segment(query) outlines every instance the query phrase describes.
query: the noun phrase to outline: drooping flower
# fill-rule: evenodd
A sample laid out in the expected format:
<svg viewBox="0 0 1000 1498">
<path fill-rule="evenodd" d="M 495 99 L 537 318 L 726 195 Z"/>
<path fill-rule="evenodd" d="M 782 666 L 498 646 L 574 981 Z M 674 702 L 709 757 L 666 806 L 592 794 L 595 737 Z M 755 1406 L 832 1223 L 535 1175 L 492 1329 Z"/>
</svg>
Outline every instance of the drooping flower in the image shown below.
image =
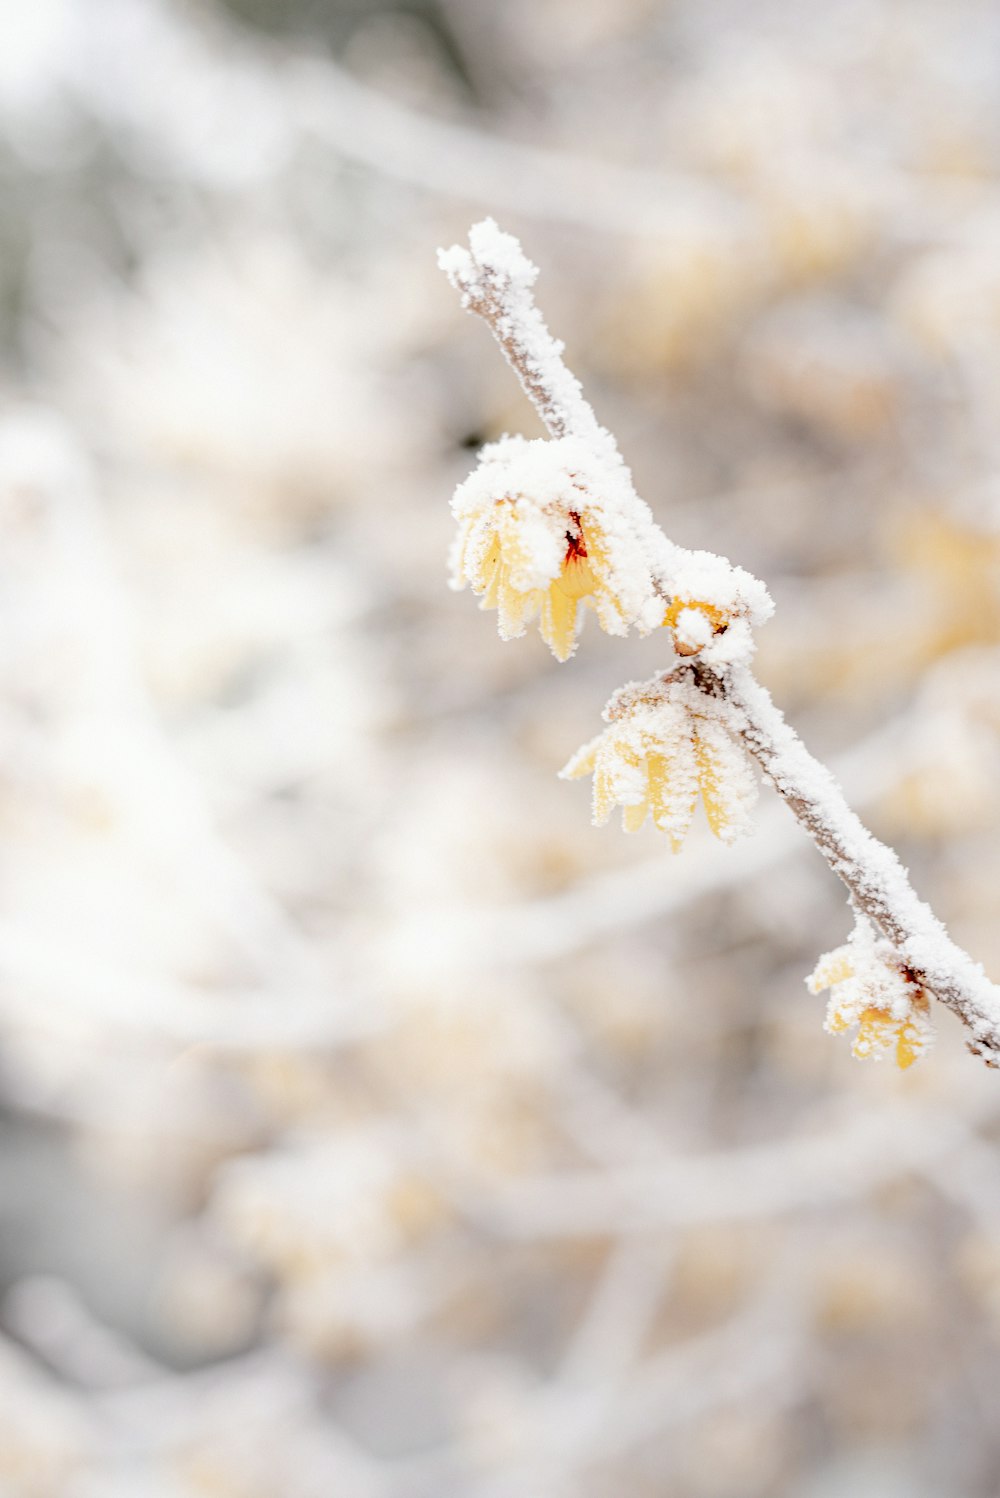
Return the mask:
<svg viewBox="0 0 1000 1498">
<path fill-rule="evenodd" d="M 929 1049 L 933 1041 L 928 995 L 890 943 L 876 934 L 867 923 L 859 922 L 848 943 L 822 956 L 806 984 L 814 995 L 828 988 L 830 993 L 824 1028 L 831 1034 L 839 1034 L 857 1026 L 851 1052 L 859 1059 L 879 1059 L 891 1051 L 900 1069 L 906 1069 Z"/>
<path fill-rule="evenodd" d="M 497 608 L 499 632 L 505 640 L 523 635 L 526 624 L 538 616 L 540 633 L 558 660 L 566 661 L 575 647 L 580 604 L 589 605 L 604 613 L 608 632 L 623 633 L 618 621 L 624 621 L 619 603 L 608 585 L 606 560 L 598 527 L 589 518 L 585 528 L 580 512 L 567 512 L 563 537 L 563 553 L 552 576 L 553 561 L 542 559 L 552 551 L 550 535 L 542 534 L 529 505 L 515 498 L 505 497 L 493 502 L 489 515 L 471 518 L 463 524 L 456 555 L 456 572 L 481 598 L 482 609 Z"/>
<path fill-rule="evenodd" d="M 693 818 L 700 792 L 711 831 L 727 844 L 749 831 L 758 788 L 750 763 L 723 701 L 706 696 L 686 678 L 656 678 L 649 682 L 624 686 L 611 700 L 603 713 L 609 728 L 575 754 L 561 772 L 563 779 L 593 774 L 593 815 L 596 826 L 606 823 L 616 805 L 622 806 L 625 831 L 638 831 L 649 814 L 657 828 L 669 836 L 673 850 L 678 852 Z"/>
<path fill-rule="evenodd" d="M 536 616 L 542 636 L 561 662 L 573 653 L 583 607 L 593 608 L 604 631 L 623 636 L 633 624 L 644 633 L 663 622 L 664 604 L 655 587 L 640 532 L 628 516 L 636 503 L 628 474 L 615 453 L 598 452 L 575 438 L 535 441 L 510 436 L 484 449 L 478 469 L 457 489 L 452 508 L 460 527 L 452 553 L 452 582 L 457 589 L 469 583 L 485 609 L 497 608 L 499 632 L 504 639 L 519 637 Z"/>
</svg>

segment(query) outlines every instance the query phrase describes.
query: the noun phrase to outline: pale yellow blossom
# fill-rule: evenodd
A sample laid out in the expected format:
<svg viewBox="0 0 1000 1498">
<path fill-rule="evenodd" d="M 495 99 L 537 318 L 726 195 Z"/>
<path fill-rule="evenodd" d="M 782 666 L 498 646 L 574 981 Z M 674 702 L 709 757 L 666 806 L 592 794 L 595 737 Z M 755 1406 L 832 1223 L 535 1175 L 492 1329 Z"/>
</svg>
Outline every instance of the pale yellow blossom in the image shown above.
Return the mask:
<svg viewBox="0 0 1000 1498">
<path fill-rule="evenodd" d="M 889 944 L 863 930 L 852 941 L 822 956 L 806 984 L 813 994 L 830 989 L 825 1027 L 830 1034 L 839 1034 L 857 1026 L 851 1052 L 859 1059 L 879 1059 L 883 1054 L 892 1053 L 900 1069 L 907 1069 L 930 1047 L 933 1038 L 927 994 Z"/>
<path fill-rule="evenodd" d="M 624 610 L 614 588 L 602 530 L 595 520 L 571 511 L 565 519 L 561 557 L 556 558 L 551 577 L 538 581 L 538 561 L 529 541 L 530 527 L 537 529 L 537 517 L 512 498 L 494 501 L 486 515 L 470 516 L 462 522 L 455 558 L 455 576 L 471 585 L 485 609 L 497 609 L 501 637 L 515 638 L 524 632 L 525 625 L 538 616 L 541 635 L 559 661 L 567 661 L 575 646 L 581 606 L 594 608 L 603 627 L 613 633 L 623 633 L 626 623 Z"/>
<path fill-rule="evenodd" d="M 593 774 L 593 811 L 595 825 L 605 824 L 617 804 L 623 808 L 623 826 L 629 832 L 638 830 L 650 814 L 656 827 L 669 836 L 673 850 L 678 852 L 692 820 L 700 793 L 711 831 L 724 842 L 731 842 L 750 828 L 750 812 L 756 798 L 756 782 L 741 743 L 714 703 L 684 682 L 662 680 L 622 689 L 612 700 L 605 712 L 609 727 L 572 757 L 561 773 L 565 779 Z"/>
</svg>

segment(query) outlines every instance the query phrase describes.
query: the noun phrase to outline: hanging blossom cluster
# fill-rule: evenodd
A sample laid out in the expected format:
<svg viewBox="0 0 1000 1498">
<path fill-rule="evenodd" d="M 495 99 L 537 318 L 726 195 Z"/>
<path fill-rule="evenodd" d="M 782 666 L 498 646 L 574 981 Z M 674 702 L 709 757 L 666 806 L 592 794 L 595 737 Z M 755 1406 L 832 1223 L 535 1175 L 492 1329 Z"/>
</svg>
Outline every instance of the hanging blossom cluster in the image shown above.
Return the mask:
<svg viewBox="0 0 1000 1498">
<path fill-rule="evenodd" d="M 486 320 L 551 433 L 548 439 L 503 438 L 483 449 L 478 467 L 456 490 L 452 508 L 459 528 L 450 559 L 453 587 L 471 586 L 485 609 L 496 609 L 502 638 L 519 638 L 536 618 L 540 633 L 560 662 L 573 655 L 587 610 L 613 636 L 662 630 L 671 647 L 671 661 L 660 676 L 621 688 L 606 706 L 604 731 L 574 755 L 561 773 L 566 779 L 592 775 L 594 822 L 601 825 L 621 806 L 625 831 L 637 831 L 648 818 L 678 852 L 701 799 L 711 831 L 727 844 L 748 831 L 757 791 L 752 755 L 850 890 L 857 909 L 881 924 L 885 911 L 903 935 L 898 948 L 866 925 L 820 963 L 809 981 L 813 991 L 832 989 L 825 1027 L 833 1033 L 854 1029 L 853 1053 L 862 1058 L 891 1052 L 905 1069 L 930 1045 L 929 989 L 957 1012 L 974 1036 L 969 1048 L 1000 1066 L 1000 993 L 915 895 L 895 854 L 874 839 L 851 811 L 828 771 L 811 757 L 748 669 L 754 648 L 753 631 L 774 609 L 764 584 L 719 555 L 679 548 L 667 539 L 638 495 L 612 435 L 599 425 L 532 300 L 537 271 L 514 240 L 488 219 L 471 229 L 469 245 L 439 252 L 440 265 L 462 296 L 463 305 Z"/>
<path fill-rule="evenodd" d="M 733 726 L 729 705 L 700 691 L 684 671 L 677 675 L 627 685 L 615 693 L 602 714 L 609 728 L 578 751 L 560 773 L 564 779 L 593 774 L 593 815 L 595 824 L 604 825 L 617 805 L 622 807 L 625 831 L 637 831 L 650 814 L 655 826 L 669 837 L 673 850 L 677 853 L 690 826 L 700 794 L 711 831 L 727 844 L 752 829 L 751 814 L 757 798 L 757 783 L 747 754 Z"/>
<path fill-rule="evenodd" d="M 635 492 L 628 471 L 606 432 L 599 441 L 573 436 L 544 440 L 507 437 L 483 450 L 478 468 L 457 490 L 452 506 L 459 526 L 451 557 L 452 586 L 472 585 L 484 608 L 497 610 L 501 638 L 518 638 L 536 616 L 542 636 L 560 662 L 573 654 L 585 609 L 593 609 L 604 631 L 617 635 L 666 628 L 679 663 L 707 662 L 717 667 L 748 659 L 753 649 L 751 626 L 768 618 L 773 606 L 763 583 L 711 553 L 685 551 L 669 542 Z M 603 713 L 608 729 L 576 754 L 562 772 L 565 779 L 594 774 L 594 823 L 605 824 L 615 806 L 622 806 L 625 830 L 637 831 L 649 816 L 679 852 L 700 794 L 711 830 L 726 843 L 749 830 L 757 783 L 728 703 L 701 690 L 684 667 L 645 683 L 628 685 L 615 694 Z"/>
<path fill-rule="evenodd" d="M 530 440 L 510 435 L 484 448 L 476 471 L 457 489 L 452 506 L 459 527 L 450 562 L 453 587 L 471 586 L 485 609 L 497 609 L 500 636 L 506 640 L 522 636 L 528 623 L 538 618 L 540 632 L 558 660 L 566 661 L 574 651 L 585 610 L 592 609 L 605 632 L 623 637 L 632 626 L 643 635 L 666 625 L 680 655 L 703 652 L 719 663 L 748 657 L 752 649 L 750 626 L 767 619 L 773 607 L 763 583 L 711 553 L 684 551 L 667 541 L 633 488 L 629 472 L 614 447 L 575 436 Z"/>
<path fill-rule="evenodd" d="M 851 1053 L 859 1059 L 879 1059 L 890 1053 L 904 1070 L 928 1050 L 933 1041 L 928 995 L 888 940 L 877 935 L 868 922 L 859 920 L 847 943 L 822 956 L 806 984 L 814 995 L 828 989 L 830 993 L 824 1028 L 833 1035 L 855 1030 Z"/>
</svg>

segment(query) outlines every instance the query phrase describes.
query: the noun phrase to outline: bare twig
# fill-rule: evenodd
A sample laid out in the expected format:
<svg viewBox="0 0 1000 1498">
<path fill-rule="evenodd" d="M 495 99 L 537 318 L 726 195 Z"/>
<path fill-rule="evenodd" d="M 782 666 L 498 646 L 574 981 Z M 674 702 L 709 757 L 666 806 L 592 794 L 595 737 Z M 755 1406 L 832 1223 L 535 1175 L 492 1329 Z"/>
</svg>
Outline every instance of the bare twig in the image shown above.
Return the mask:
<svg viewBox="0 0 1000 1498">
<path fill-rule="evenodd" d="M 625 1237 L 715 1222 L 767 1219 L 794 1212 L 825 1209 L 844 1201 L 856 1200 L 912 1173 L 923 1174 L 961 1158 L 972 1137 L 968 1121 L 943 1110 L 899 1105 L 878 1113 L 859 1113 L 817 1132 L 738 1149 L 679 1156 L 615 1171 L 580 1170 L 525 1177 L 492 1193 L 479 1209 L 492 1228 L 515 1239 Z"/>
<path fill-rule="evenodd" d="M 693 659 L 680 668 L 704 694 L 725 699 L 747 748 L 849 892 L 852 906 L 893 944 L 910 977 L 951 1009 L 973 1034 L 968 1048 L 992 1067 L 1000 1067 L 1000 991 L 970 957 L 951 940 L 942 924 L 916 895 L 896 854 L 870 834 L 850 808 L 831 773 L 810 754 L 746 666 L 711 666 Z M 459 248 L 440 255 L 441 265 L 463 296 L 463 306 L 486 321 L 552 437 L 583 437 L 601 449 L 614 448 L 614 440 L 599 424 L 578 383 L 561 358 L 562 346 L 552 339 L 533 300 L 532 288 L 537 272 L 510 240 L 502 257 L 491 254 L 496 228 L 493 236 L 471 235 L 471 252 Z"/>
</svg>

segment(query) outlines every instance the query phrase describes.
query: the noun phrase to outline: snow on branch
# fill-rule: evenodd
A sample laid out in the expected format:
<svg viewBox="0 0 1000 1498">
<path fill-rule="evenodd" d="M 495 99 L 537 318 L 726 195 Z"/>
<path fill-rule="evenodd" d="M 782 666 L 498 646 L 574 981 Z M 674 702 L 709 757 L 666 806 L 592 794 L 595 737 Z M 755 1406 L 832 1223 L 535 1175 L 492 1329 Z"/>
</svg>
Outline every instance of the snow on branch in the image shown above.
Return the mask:
<svg viewBox="0 0 1000 1498">
<path fill-rule="evenodd" d="M 470 250 L 457 246 L 438 252 L 438 264 L 463 296 L 463 306 L 486 320 L 553 438 L 580 436 L 598 448 L 617 448 L 610 433 L 600 427 L 579 383 L 562 361 L 563 344 L 552 338 L 533 300 L 533 287 L 539 272 L 524 254 L 517 239 L 500 231 L 493 220 L 488 218 L 470 229 Z"/>
<path fill-rule="evenodd" d="M 460 530 L 452 556 L 453 585 L 470 584 L 487 608 L 497 608 L 501 637 L 522 635 L 527 621 L 539 615 L 541 633 L 560 661 L 574 651 L 582 604 L 594 608 L 604 631 L 624 635 L 634 626 L 643 634 L 667 624 L 679 653 L 722 664 L 749 659 L 753 649 L 751 626 L 765 622 L 774 607 L 761 581 L 709 551 L 686 551 L 668 540 L 637 493 L 612 435 L 601 427 L 533 302 L 532 288 L 538 273 L 515 240 L 487 219 L 470 230 L 471 251 L 458 246 L 439 252 L 439 264 L 462 295 L 463 307 L 485 318 L 550 433 L 551 441 L 507 438 L 484 448 L 479 467 L 457 491 L 452 505 Z"/>
<path fill-rule="evenodd" d="M 1000 992 L 917 896 L 897 855 L 867 832 L 829 771 L 811 756 L 749 669 L 755 626 L 767 621 L 773 606 L 764 584 L 722 557 L 677 547 L 665 537 L 636 491 L 612 435 L 600 425 L 532 300 L 537 270 L 514 239 L 488 218 L 470 230 L 470 245 L 439 252 L 439 264 L 462 295 L 463 307 L 485 319 L 551 435 L 549 440 L 504 439 L 484 449 L 479 469 L 456 492 L 453 509 L 460 528 L 452 556 L 453 586 L 471 585 L 485 608 L 496 608 L 502 637 L 519 636 L 533 617 L 558 660 L 573 654 L 584 608 L 591 607 L 609 634 L 664 629 L 674 652 L 668 668 L 649 682 L 630 684 L 615 694 L 604 713 L 609 728 L 572 758 L 564 776 L 594 775 L 594 819 L 602 823 L 619 804 L 626 830 L 635 830 L 649 814 L 678 850 L 700 796 L 712 830 L 727 843 L 749 830 L 755 790 L 747 759 L 753 759 L 848 890 L 858 925 L 848 945 L 821 959 L 811 981 L 814 990 L 831 987 L 828 1030 L 855 1028 L 854 1054 L 873 1057 L 892 1049 L 900 1065 L 909 1065 L 929 1046 L 928 994 L 947 1005 L 970 1030 L 969 1049 L 993 1067 L 1000 1066 Z"/>
</svg>

